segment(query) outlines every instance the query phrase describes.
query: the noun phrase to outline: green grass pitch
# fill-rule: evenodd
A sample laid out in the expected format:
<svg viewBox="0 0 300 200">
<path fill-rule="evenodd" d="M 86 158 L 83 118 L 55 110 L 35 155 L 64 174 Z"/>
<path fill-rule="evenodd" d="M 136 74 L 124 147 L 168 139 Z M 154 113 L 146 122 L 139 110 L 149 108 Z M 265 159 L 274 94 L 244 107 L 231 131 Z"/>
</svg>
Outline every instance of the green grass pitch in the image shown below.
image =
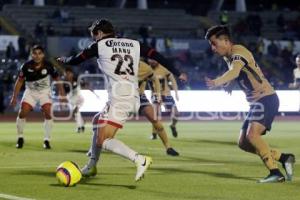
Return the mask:
<svg viewBox="0 0 300 200">
<path fill-rule="evenodd" d="M 205 122 L 178 122 L 179 137 L 175 139 L 170 136 L 172 146 L 181 153 L 181 157 L 171 157 L 166 155 L 160 140 L 152 141 L 148 139 L 151 131 L 150 123 L 143 122 L 129 122 L 116 136 L 138 152 L 152 156 L 154 163 L 146 174 L 145 179 L 138 183 L 133 182 L 136 170 L 135 165 L 128 160 L 106 152 L 102 153 L 101 161 L 98 165 L 98 174 L 95 178 L 84 179 L 74 187 L 65 187 L 58 185 L 55 175 L 55 169 L 62 161 L 71 160 L 75 162 L 81 167 L 86 163 L 87 159 L 85 154 L 89 147 L 91 135 L 89 127 L 83 135 L 74 133 L 75 127 L 74 123 L 55 123 L 52 136 L 52 150 L 46 150 L 42 149 L 43 134 L 42 123 L 27 122 L 25 129 L 25 144 L 22 150 L 15 148 L 16 132 L 15 123 L 0 123 L 0 198 L 10 199 L 4 195 L 13 195 L 21 198 L 53 200 L 60 199 L 72 200 L 81 199 L 119 200 L 123 199 L 134 200 L 181 200 L 185 199 L 214 200 L 300 200 L 300 170 L 296 162 L 294 182 L 290 182 L 271 184 L 257 184 L 256 180 L 265 176 L 269 173 L 257 156 L 239 150 L 236 143 L 241 122 Z M 272 133 L 264 137 L 272 146 L 286 152 L 292 152 L 296 155 L 296 159 L 300 157 L 300 122 L 274 122 Z"/>
</svg>

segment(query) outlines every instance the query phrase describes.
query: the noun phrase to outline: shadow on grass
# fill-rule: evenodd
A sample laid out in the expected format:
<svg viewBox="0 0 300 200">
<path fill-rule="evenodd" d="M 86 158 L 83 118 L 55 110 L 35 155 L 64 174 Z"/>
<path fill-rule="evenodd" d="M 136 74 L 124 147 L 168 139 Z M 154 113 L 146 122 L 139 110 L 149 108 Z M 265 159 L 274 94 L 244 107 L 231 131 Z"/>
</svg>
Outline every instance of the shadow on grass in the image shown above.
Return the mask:
<svg viewBox="0 0 300 200">
<path fill-rule="evenodd" d="M 257 179 L 253 177 L 248 177 L 238 176 L 234 174 L 230 173 L 220 172 L 212 172 L 208 171 L 194 170 L 187 169 L 175 168 L 166 168 L 156 167 L 151 169 L 154 170 L 170 174 L 171 173 L 181 173 L 196 174 L 200 174 L 207 175 L 220 178 L 226 178 L 244 180 L 249 180 L 253 181 Z"/>
<path fill-rule="evenodd" d="M 18 170 L 11 173 L 9 174 L 16 175 L 27 175 L 42 176 L 51 177 L 55 177 L 55 173 L 53 171 L 49 171 L 33 170 L 26 170 L 18 169 Z"/>
<path fill-rule="evenodd" d="M 88 154 L 86 153 L 90 150 L 88 149 L 68 149 L 66 151 L 68 152 L 77 153 Z M 104 151 L 102 151 L 101 154 L 106 154 L 110 152 Z"/>
<path fill-rule="evenodd" d="M 78 184 L 82 185 L 95 186 L 110 187 L 117 187 L 129 189 L 135 189 L 138 187 L 135 185 L 116 184 L 100 183 L 95 183 L 89 182 L 93 179 L 83 179 L 85 178 L 81 179 L 80 183 Z"/>
<path fill-rule="evenodd" d="M 237 146 L 237 142 L 235 141 L 220 141 L 216 140 L 200 139 L 183 139 L 181 140 L 180 141 L 180 142 L 184 142 L 199 143 L 215 144 L 223 145 L 236 146 Z"/>
<path fill-rule="evenodd" d="M 135 185 L 128 185 L 114 184 L 98 183 L 81 183 L 79 184 L 86 185 L 98 186 L 111 187 L 117 187 L 129 189 L 135 189 L 138 187 Z"/>
<path fill-rule="evenodd" d="M 257 164 L 259 163 L 253 161 L 239 160 L 233 160 L 225 158 L 221 160 L 221 159 L 216 160 L 203 158 L 190 156 L 181 156 L 182 160 L 193 161 L 203 163 L 205 164 L 206 163 L 224 164 L 240 164 L 245 165 L 258 166 L 261 164 Z"/>
</svg>

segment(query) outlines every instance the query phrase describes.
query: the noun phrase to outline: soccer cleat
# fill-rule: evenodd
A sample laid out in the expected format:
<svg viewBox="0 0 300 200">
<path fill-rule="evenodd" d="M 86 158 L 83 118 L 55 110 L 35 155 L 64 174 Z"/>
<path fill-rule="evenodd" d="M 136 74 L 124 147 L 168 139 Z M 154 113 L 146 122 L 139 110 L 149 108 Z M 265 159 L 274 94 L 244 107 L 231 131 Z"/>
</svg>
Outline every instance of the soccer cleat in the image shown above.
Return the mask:
<svg viewBox="0 0 300 200">
<path fill-rule="evenodd" d="M 24 139 L 21 137 L 19 137 L 17 141 L 16 148 L 21 149 L 22 148 L 24 143 Z"/>
<path fill-rule="evenodd" d="M 83 177 L 87 177 L 96 176 L 97 172 L 97 167 L 95 166 L 89 167 L 91 166 L 86 165 L 81 169 L 81 173 Z"/>
<path fill-rule="evenodd" d="M 50 142 L 48 140 L 44 140 L 43 148 L 46 149 L 51 149 Z"/>
<path fill-rule="evenodd" d="M 265 178 L 258 181 L 258 183 L 272 183 L 283 182 L 285 181 L 285 177 L 279 172 L 279 174 L 270 174 L 266 177 Z"/>
<path fill-rule="evenodd" d="M 142 156 L 145 158 L 141 160 L 143 161 L 138 161 L 136 162 L 137 170 L 135 178 L 135 181 L 140 181 L 144 176 L 144 174 L 149 167 L 152 163 L 152 158 L 147 156 Z"/>
<path fill-rule="evenodd" d="M 286 173 L 287 179 L 287 181 L 292 181 L 293 173 L 293 166 L 295 162 L 295 156 L 293 154 L 289 154 L 287 155 L 288 157 L 284 163 L 282 163 L 282 165 Z"/>
<path fill-rule="evenodd" d="M 179 153 L 174 149 L 170 147 L 170 149 L 169 147 L 166 151 L 167 155 L 174 156 L 179 156 Z"/>
<path fill-rule="evenodd" d="M 83 126 L 79 127 L 78 126 L 76 133 L 84 133 L 85 129 L 85 127 Z"/>
<path fill-rule="evenodd" d="M 157 134 L 156 133 L 152 133 L 151 137 L 150 135 L 150 140 L 156 140 L 157 138 Z"/>
<path fill-rule="evenodd" d="M 172 132 L 173 137 L 177 138 L 178 134 L 175 126 L 170 125 L 170 128 Z"/>
</svg>

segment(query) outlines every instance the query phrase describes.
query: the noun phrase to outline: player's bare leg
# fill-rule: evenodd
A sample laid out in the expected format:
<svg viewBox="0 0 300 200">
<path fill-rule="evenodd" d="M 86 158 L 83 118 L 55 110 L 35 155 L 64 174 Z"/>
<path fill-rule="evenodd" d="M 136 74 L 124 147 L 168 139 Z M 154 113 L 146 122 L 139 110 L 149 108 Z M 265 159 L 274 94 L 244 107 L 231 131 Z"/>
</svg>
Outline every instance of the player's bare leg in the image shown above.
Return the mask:
<svg viewBox="0 0 300 200">
<path fill-rule="evenodd" d="M 179 156 L 179 153 L 171 147 L 170 143 L 169 142 L 168 137 L 161 122 L 159 121 L 155 115 L 154 110 L 154 109 L 151 105 L 147 105 L 149 106 L 144 107 L 142 112 L 146 117 L 152 124 L 155 130 L 155 131 L 159 136 L 162 142 L 166 149 L 166 153 L 169 155 L 174 156 Z"/>
<path fill-rule="evenodd" d="M 272 157 L 275 159 L 275 160 L 280 162 L 285 170 L 287 176 L 287 180 L 290 181 L 292 180 L 293 174 L 293 166 L 295 162 L 295 157 L 293 154 L 287 153 L 281 153 L 279 150 L 270 148 L 272 149 L 270 149 Z M 250 143 L 246 137 L 246 132 L 242 130 L 241 130 L 239 139 L 238 144 L 241 149 L 245 151 L 250 153 L 257 154 L 257 153 L 254 146 Z"/>
<path fill-rule="evenodd" d="M 44 143 L 43 145 L 44 149 L 51 149 L 50 142 L 51 135 L 53 124 L 53 122 L 51 114 L 51 103 L 47 103 L 42 106 L 42 112 L 44 116 L 45 120 L 44 121 Z"/>
<path fill-rule="evenodd" d="M 24 143 L 24 136 L 23 136 L 25 124 L 26 122 L 26 118 L 28 114 L 32 109 L 32 106 L 30 104 L 23 102 L 19 111 L 18 116 L 16 120 L 17 132 L 18 137 L 17 141 L 16 148 L 22 148 Z"/>
<path fill-rule="evenodd" d="M 175 138 L 178 137 L 178 133 L 176 127 L 176 125 L 178 121 L 179 113 L 177 107 L 178 106 L 173 106 L 171 110 L 171 118 L 172 122 L 170 126 L 170 128 L 172 132 L 172 134 Z"/>
<path fill-rule="evenodd" d="M 130 160 L 135 163 L 136 163 L 137 168 L 137 172 L 135 177 L 135 181 L 140 181 L 143 176 L 145 172 L 152 162 L 152 158 L 151 157 L 143 156 L 139 154 L 117 139 L 113 138 L 117 132 L 118 128 L 110 124 L 101 124 L 101 128 L 98 128 L 97 146 L 112 152 Z"/>
<path fill-rule="evenodd" d="M 157 133 L 155 128 L 152 124 L 152 135 L 150 137 L 151 140 L 156 140 L 157 138 Z"/>
<path fill-rule="evenodd" d="M 76 106 L 73 111 L 73 115 L 75 119 L 77 127 L 77 128 L 76 132 L 79 133 L 83 133 L 85 131 L 84 122 L 83 118 L 82 117 L 81 112 L 80 112 L 78 107 Z"/>
<path fill-rule="evenodd" d="M 280 182 L 281 182 L 285 181 L 285 177 L 282 174 L 278 168 L 277 164 L 271 153 L 271 150 L 269 146 L 262 138 L 262 134 L 265 132 L 266 128 L 261 124 L 257 122 L 250 122 L 248 126 L 246 138 L 252 145 L 256 150 L 256 153 L 260 156 L 264 163 L 266 167 L 270 170 L 270 174 L 265 178 L 259 181 L 259 183 Z"/>
</svg>

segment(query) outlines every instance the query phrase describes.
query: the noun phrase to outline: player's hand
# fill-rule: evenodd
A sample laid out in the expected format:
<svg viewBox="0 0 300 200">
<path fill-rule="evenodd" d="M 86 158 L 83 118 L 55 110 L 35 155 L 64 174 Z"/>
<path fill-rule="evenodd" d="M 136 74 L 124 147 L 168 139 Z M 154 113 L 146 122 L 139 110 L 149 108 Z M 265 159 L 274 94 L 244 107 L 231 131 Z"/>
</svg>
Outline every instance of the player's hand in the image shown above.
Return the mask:
<svg viewBox="0 0 300 200">
<path fill-rule="evenodd" d="M 181 73 L 179 77 L 178 76 L 179 80 L 181 80 L 183 82 L 187 82 L 188 78 L 188 77 L 186 73 Z"/>
<path fill-rule="evenodd" d="M 229 94 L 230 96 L 232 94 L 233 86 L 234 88 L 234 83 L 232 82 L 228 82 L 230 83 L 225 84 L 222 86 L 225 92 Z"/>
<path fill-rule="evenodd" d="M 17 102 L 17 101 L 16 97 L 13 96 L 10 101 L 10 106 L 15 107 Z"/>
<path fill-rule="evenodd" d="M 55 59 L 57 60 L 55 61 L 57 61 L 61 63 L 66 63 L 67 57 L 59 57 Z"/>
<path fill-rule="evenodd" d="M 216 86 L 214 80 L 211 79 L 207 77 L 205 77 L 206 87 L 207 85 L 208 89 L 212 89 L 216 88 Z"/>
</svg>

